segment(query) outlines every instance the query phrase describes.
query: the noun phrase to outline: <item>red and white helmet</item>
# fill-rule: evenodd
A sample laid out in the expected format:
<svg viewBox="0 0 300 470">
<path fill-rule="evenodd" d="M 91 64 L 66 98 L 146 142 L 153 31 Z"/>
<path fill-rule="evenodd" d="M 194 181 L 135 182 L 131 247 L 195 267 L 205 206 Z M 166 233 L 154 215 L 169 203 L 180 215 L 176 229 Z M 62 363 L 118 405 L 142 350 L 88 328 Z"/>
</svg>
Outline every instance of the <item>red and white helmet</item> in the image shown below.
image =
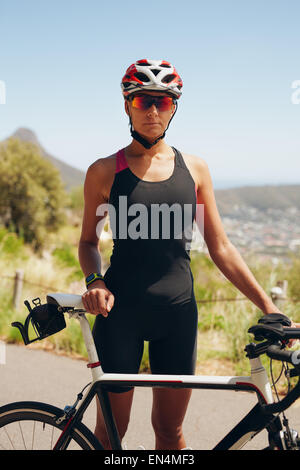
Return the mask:
<svg viewBox="0 0 300 470">
<path fill-rule="evenodd" d="M 164 60 L 156 60 L 142 59 L 144 60 L 139 60 L 130 66 L 127 70 L 122 80 L 121 85 L 123 96 L 126 98 L 133 93 L 143 90 L 156 91 L 162 91 L 170 93 L 177 99 L 181 96 L 182 92 L 181 91 L 183 83 L 174 66 L 170 63 Z"/>
</svg>

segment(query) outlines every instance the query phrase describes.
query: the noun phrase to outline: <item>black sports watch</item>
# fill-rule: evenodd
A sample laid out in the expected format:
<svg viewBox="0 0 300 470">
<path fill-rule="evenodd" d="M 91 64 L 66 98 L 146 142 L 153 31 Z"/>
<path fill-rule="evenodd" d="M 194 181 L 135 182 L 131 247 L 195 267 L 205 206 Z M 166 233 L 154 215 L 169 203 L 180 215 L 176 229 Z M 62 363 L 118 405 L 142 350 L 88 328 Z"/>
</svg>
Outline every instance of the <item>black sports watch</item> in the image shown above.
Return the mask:
<svg viewBox="0 0 300 470">
<path fill-rule="evenodd" d="M 99 273 L 91 273 L 91 274 L 87 276 L 85 280 L 86 286 L 88 289 L 88 286 L 92 283 L 97 280 L 104 280 L 104 276 Z"/>
</svg>

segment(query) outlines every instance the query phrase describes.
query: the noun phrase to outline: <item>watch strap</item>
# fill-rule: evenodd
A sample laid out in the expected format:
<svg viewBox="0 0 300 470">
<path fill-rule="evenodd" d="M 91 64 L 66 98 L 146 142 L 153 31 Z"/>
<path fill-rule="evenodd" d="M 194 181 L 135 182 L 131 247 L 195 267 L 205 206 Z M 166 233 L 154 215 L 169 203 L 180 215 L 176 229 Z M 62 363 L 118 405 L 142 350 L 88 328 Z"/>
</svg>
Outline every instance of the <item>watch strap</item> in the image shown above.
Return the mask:
<svg viewBox="0 0 300 470">
<path fill-rule="evenodd" d="M 97 280 L 104 280 L 104 276 L 100 273 L 91 273 L 91 274 L 87 276 L 85 280 L 86 286 L 88 289 L 88 286 Z"/>
</svg>

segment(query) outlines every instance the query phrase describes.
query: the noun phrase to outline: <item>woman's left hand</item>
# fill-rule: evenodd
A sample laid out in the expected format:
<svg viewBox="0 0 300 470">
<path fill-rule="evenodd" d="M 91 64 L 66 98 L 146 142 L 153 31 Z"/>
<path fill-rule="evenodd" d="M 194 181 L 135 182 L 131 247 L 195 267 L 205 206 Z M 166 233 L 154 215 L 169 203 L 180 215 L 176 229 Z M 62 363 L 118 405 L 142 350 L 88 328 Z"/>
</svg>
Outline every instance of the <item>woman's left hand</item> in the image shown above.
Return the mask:
<svg viewBox="0 0 300 470">
<path fill-rule="evenodd" d="M 264 314 L 272 313 L 276 313 L 281 314 L 288 318 L 286 314 L 285 314 L 281 311 L 274 305 L 273 306 L 269 312 L 269 310 Z M 300 323 L 296 323 L 292 321 L 294 320 L 288 319 L 291 321 L 291 325 L 286 328 L 300 328 Z M 288 342 L 287 346 L 290 348 L 295 345 L 295 343 L 299 340 L 297 339 L 292 339 Z"/>
<path fill-rule="evenodd" d="M 298 340 L 299 339 L 291 339 L 288 344 L 288 348 L 289 346 L 290 348 L 294 346 Z M 288 328 L 300 328 L 300 323 L 294 323 L 291 319 L 291 326 Z"/>
</svg>

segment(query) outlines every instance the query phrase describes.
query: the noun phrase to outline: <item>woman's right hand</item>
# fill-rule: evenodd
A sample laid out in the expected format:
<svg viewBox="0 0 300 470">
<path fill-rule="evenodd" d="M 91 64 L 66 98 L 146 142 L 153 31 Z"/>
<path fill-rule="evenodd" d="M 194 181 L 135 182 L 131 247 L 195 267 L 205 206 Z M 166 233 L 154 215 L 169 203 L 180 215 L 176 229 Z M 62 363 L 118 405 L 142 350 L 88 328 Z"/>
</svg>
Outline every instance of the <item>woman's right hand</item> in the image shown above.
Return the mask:
<svg viewBox="0 0 300 470">
<path fill-rule="evenodd" d="M 114 304 L 114 295 L 107 288 L 103 280 L 97 280 L 92 283 L 89 287 L 87 291 L 82 295 L 82 300 L 84 307 L 86 311 L 94 315 L 100 314 L 107 318 L 108 313 L 112 308 Z"/>
</svg>

